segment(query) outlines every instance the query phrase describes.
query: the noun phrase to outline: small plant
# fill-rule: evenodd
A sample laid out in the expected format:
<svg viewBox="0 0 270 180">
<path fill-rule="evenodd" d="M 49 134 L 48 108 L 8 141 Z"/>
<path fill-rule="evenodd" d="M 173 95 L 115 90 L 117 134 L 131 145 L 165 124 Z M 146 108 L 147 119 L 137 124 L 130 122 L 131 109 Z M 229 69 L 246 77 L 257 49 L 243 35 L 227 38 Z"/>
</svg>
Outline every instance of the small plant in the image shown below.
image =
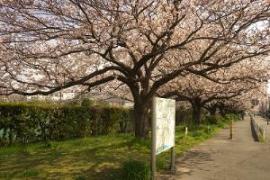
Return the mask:
<svg viewBox="0 0 270 180">
<path fill-rule="evenodd" d="M 50 141 L 46 141 L 45 143 L 44 141 L 43 148 L 49 149 L 53 147 L 52 143 Z"/>
<path fill-rule="evenodd" d="M 11 175 L 9 173 L 5 172 L 0 172 L 0 179 L 11 179 Z"/>
<path fill-rule="evenodd" d="M 88 178 L 84 177 L 86 176 L 80 175 L 76 177 L 75 176 L 75 180 L 86 180 Z"/>
<path fill-rule="evenodd" d="M 123 179 L 128 180 L 149 180 L 150 178 L 150 169 L 149 165 L 144 162 L 132 160 L 128 161 L 123 164 Z"/>
<path fill-rule="evenodd" d="M 38 176 L 39 172 L 37 170 L 31 169 L 26 169 L 23 174 L 23 177 L 31 177 Z"/>
<path fill-rule="evenodd" d="M 30 155 L 30 151 L 29 150 L 26 146 L 22 146 L 22 148 L 18 148 L 21 155 L 26 155 L 24 156 Z"/>
</svg>

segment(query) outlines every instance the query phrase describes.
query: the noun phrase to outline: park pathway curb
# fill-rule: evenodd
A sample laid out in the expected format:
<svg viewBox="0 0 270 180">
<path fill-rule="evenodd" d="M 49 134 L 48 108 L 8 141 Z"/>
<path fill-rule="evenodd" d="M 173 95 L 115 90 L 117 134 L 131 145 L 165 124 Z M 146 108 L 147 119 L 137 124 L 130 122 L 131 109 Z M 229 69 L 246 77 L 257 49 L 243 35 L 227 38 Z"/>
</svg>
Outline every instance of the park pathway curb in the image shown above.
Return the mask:
<svg viewBox="0 0 270 180">
<path fill-rule="evenodd" d="M 270 125 L 268 125 L 267 121 L 268 120 L 260 116 L 256 115 L 251 115 L 250 117 L 252 122 L 253 130 L 254 128 L 255 137 L 256 137 L 258 141 L 260 141 L 264 143 L 269 143 L 270 137 Z"/>
</svg>

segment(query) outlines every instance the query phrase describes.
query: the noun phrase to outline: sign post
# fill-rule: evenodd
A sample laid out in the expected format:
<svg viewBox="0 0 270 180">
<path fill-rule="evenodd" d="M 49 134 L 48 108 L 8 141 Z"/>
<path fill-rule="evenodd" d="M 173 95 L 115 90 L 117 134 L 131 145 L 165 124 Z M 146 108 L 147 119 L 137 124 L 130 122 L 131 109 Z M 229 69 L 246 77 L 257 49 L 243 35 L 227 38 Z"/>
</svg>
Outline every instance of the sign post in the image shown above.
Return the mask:
<svg viewBox="0 0 270 180">
<path fill-rule="evenodd" d="M 175 173 L 176 169 L 175 166 L 175 147 L 172 147 L 171 150 L 171 162 L 170 169 L 172 173 Z"/>
<path fill-rule="evenodd" d="M 156 147 L 155 149 L 156 145 L 156 129 L 155 131 L 156 125 L 156 119 L 155 121 L 156 113 L 156 106 L 155 99 L 154 97 L 153 103 L 152 114 L 153 112 L 152 117 L 152 138 L 151 155 L 151 172 L 152 180 L 155 180 L 156 174 Z"/>
<path fill-rule="evenodd" d="M 152 180 L 155 180 L 156 174 L 156 156 L 162 152 L 170 150 L 171 152 L 171 161 L 170 168 L 172 172 L 175 172 L 175 118 L 175 114 L 176 114 L 175 110 L 176 105 L 175 100 L 160 98 L 154 98 L 153 102 L 153 106 L 152 127 L 152 135 L 151 164 L 152 176 Z"/>
</svg>

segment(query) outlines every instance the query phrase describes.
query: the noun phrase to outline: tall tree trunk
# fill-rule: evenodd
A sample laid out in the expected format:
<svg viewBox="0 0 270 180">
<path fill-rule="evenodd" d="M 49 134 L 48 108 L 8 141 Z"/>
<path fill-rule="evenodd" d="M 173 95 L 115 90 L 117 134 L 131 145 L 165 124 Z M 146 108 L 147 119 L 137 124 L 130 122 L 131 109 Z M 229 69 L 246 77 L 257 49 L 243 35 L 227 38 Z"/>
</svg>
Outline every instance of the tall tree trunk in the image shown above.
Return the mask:
<svg viewBox="0 0 270 180">
<path fill-rule="evenodd" d="M 200 125 L 201 121 L 201 116 L 202 106 L 198 103 L 192 103 L 192 111 L 193 109 L 192 114 L 193 121 L 196 125 Z"/>
<path fill-rule="evenodd" d="M 135 133 L 135 137 L 140 138 L 146 138 L 147 136 L 148 131 L 150 114 L 149 113 L 150 107 L 147 102 L 135 102 L 134 107 L 134 123 Z"/>
</svg>

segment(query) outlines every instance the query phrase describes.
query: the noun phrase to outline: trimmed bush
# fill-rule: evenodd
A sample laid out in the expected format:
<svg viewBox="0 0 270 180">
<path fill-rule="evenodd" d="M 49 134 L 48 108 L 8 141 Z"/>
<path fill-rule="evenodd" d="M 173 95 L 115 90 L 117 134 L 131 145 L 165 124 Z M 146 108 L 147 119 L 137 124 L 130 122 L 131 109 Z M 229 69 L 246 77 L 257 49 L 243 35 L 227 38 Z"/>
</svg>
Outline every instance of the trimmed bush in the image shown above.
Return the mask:
<svg viewBox="0 0 270 180">
<path fill-rule="evenodd" d="M 83 99 L 81 103 L 82 107 L 83 106 L 89 107 L 93 105 L 93 101 L 89 99 L 85 98 L 87 99 Z"/>
<path fill-rule="evenodd" d="M 61 140 L 73 138 L 77 138 L 96 135 L 104 135 L 132 130 L 131 115 L 131 110 L 126 108 L 107 106 L 102 106 L 94 107 L 90 104 L 85 103 L 81 106 L 77 105 L 59 105 L 41 102 L 30 103 L 0 103 L 0 144 L 11 144 L 15 142 L 26 144 L 32 142 L 42 141 L 45 142 L 52 140 Z"/>
<path fill-rule="evenodd" d="M 225 119 L 229 121 L 230 120 L 238 121 L 241 120 L 241 114 L 238 114 L 230 113 L 225 115 Z"/>
<path fill-rule="evenodd" d="M 228 119 L 226 119 L 220 115 L 209 115 L 211 116 L 206 116 L 205 119 L 208 124 L 219 124 L 227 120 Z"/>
<path fill-rule="evenodd" d="M 207 124 L 216 125 L 218 125 L 218 127 L 223 127 L 227 124 L 232 120 L 234 121 L 238 121 L 241 120 L 241 114 L 237 114 L 229 113 L 231 114 L 227 114 L 224 116 L 218 115 L 210 116 L 206 116 L 205 118 L 205 122 L 206 120 Z"/>
<path fill-rule="evenodd" d="M 126 180 L 149 180 L 150 178 L 150 169 L 149 165 L 144 162 L 132 160 L 128 161 L 123 164 L 123 179 Z"/>
</svg>

